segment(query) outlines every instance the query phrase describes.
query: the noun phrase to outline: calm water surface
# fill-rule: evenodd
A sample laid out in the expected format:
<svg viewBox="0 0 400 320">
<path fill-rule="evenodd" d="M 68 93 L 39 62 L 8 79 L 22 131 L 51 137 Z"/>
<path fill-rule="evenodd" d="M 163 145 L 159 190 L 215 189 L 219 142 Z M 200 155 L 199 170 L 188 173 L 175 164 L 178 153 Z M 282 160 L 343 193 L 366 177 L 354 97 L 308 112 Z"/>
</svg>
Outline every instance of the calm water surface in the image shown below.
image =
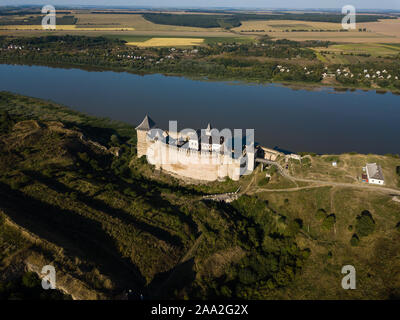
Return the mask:
<svg viewBox="0 0 400 320">
<path fill-rule="evenodd" d="M 205 128 L 209 121 L 215 128 L 255 128 L 256 141 L 264 145 L 294 151 L 311 151 L 319 153 L 339 153 L 353 151 L 364 153 L 400 153 L 400 97 L 390 93 L 382 94 L 361 91 L 338 93 L 329 88 L 318 91 L 295 90 L 277 85 L 258 85 L 221 82 L 205 82 L 176 77 L 168 77 L 161 75 L 149 75 L 143 76 L 127 73 L 105 72 L 90 72 L 77 69 L 65 69 L 34 66 L 0 65 L 0 89 L 49 100 L 66 105 L 75 110 L 98 116 L 107 117 L 136 125 L 148 114 L 163 128 L 167 128 L 169 120 L 177 120 L 179 128 Z"/>
</svg>

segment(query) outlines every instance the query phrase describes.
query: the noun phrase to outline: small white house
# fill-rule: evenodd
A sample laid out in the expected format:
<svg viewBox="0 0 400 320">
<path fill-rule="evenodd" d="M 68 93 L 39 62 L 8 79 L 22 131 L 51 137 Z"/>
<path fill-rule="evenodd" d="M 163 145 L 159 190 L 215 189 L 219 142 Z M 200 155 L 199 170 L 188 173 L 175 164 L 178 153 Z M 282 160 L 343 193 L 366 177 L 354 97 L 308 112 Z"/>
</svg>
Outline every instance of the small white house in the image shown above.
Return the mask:
<svg viewBox="0 0 400 320">
<path fill-rule="evenodd" d="M 335 161 L 333 161 L 332 164 L 333 167 L 337 167 L 337 162 Z"/>
<path fill-rule="evenodd" d="M 367 164 L 366 167 L 365 167 L 368 179 L 368 183 L 372 184 L 383 185 L 384 185 L 384 178 L 381 166 L 375 163 L 370 163 L 372 164 Z"/>
</svg>

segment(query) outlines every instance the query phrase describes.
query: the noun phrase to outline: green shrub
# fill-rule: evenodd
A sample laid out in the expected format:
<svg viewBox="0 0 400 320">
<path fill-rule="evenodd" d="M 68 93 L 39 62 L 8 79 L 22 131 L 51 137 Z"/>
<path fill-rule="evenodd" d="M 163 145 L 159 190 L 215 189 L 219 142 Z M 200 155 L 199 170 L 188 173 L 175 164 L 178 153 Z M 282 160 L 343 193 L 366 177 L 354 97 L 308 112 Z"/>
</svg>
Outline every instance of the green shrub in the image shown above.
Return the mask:
<svg viewBox="0 0 400 320">
<path fill-rule="evenodd" d="M 278 172 L 278 170 L 276 166 L 271 166 L 268 171 L 268 172 L 271 176 Z"/>
<path fill-rule="evenodd" d="M 11 181 L 10 185 L 11 189 L 16 190 L 17 190 L 21 187 L 21 183 L 19 181 L 15 180 Z"/>
<path fill-rule="evenodd" d="M 358 246 L 359 242 L 360 241 L 358 236 L 356 235 L 358 234 L 353 234 L 353 235 L 350 241 L 351 246 Z"/>
<path fill-rule="evenodd" d="M 296 219 L 292 221 L 291 221 L 288 226 L 290 233 L 294 235 L 296 234 L 302 229 L 303 225 L 303 221 L 300 219 Z"/>
<path fill-rule="evenodd" d="M 255 272 L 249 268 L 243 268 L 245 269 L 241 269 L 238 274 L 239 280 L 241 283 L 246 284 L 251 284 L 257 281 L 257 276 Z"/>
<path fill-rule="evenodd" d="M 120 144 L 120 140 L 118 136 L 119 135 L 114 134 L 112 136 L 111 134 L 110 141 L 110 145 L 113 146 L 119 146 Z"/>
<path fill-rule="evenodd" d="M 325 210 L 323 209 L 318 209 L 317 213 L 316 214 L 316 218 L 319 220 L 321 220 L 327 217 L 325 216 L 327 215 Z"/>
<path fill-rule="evenodd" d="M 83 153 L 78 152 L 78 154 L 77 154 L 80 160 L 82 160 L 84 162 L 88 162 L 90 161 L 90 157 L 86 154 L 88 153 L 83 152 Z"/>
<path fill-rule="evenodd" d="M 3 111 L 0 117 L 0 133 L 8 133 L 11 129 L 12 128 L 14 123 L 7 111 Z"/>
<path fill-rule="evenodd" d="M 331 230 L 333 227 L 336 221 L 336 217 L 335 214 L 331 214 L 325 218 L 322 224 L 322 228 L 326 230 Z"/>
<path fill-rule="evenodd" d="M 220 291 L 222 296 L 229 298 L 233 297 L 232 296 L 232 292 L 230 288 L 224 285 L 224 286 L 221 287 Z"/>
<path fill-rule="evenodd" d="M 324 157 L 324 160 L 327 162 L 335 162 L 339 163 L 340 162 L 340 158 L 337 156 L 326 156 L 328 157 Z"/>
<path fill-rule="evenodd" d="M 259 187 L 260 186 L 264 186 L 268 184 L 270 180 L 270 179 L 271 178 L 268 177 L 264 178 L 258 182 Z"/>
<path fill-rule="evenodd" d="M 373 233 L 375 229 L 375 222 L 372 217 L 371 213 L 369 211 L 365 210 L 357 218 L 356 227 L 356 231 L 360 236 L 361 237 L 365 237 Z"/>
<path fill-rule="evenodd" d="M 305 248 L 307 249 L 302 250 L 301 254 L 303 258 L 303 259 L 307 259 L 310 255 L 311 254 L 311 250 L 309 248 Z"/>
<path fill-rule="evenodd" d="M 39 285 L 40 283 L 40 281 L 38 277 L 35 273 L 31 272 L 28 272 L 24 274 L 22 278 L 22 285 L 28 288 L 33 288 Z"/>
<path fill-rule="evenodd" d="M 302 156 L 309 155 L 312 157 L 316 157 L 317 155 L 316 153 L 312 152 L 298 152 L 298 154 Z"/>
<path fill-rule="evenodd" d="M 50 178 L 52 177 L 52 173 L 51 169 L 44 169 L 42 172 L 43 176 L 48 177 L 46 178 Z"/>
</svg>

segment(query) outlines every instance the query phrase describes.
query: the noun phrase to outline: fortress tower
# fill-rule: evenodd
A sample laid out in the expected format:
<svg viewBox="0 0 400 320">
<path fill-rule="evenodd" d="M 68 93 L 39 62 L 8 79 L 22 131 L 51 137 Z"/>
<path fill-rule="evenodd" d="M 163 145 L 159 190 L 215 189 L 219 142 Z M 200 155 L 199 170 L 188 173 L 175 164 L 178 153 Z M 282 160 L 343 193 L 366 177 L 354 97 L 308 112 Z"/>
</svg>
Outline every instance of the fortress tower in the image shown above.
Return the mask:
<svg viewBox="0 0 400 320">
<path fill-rule="evenodd" d="M 146 155 L 149 144 L 147 140 L 147 134 L 149 130 L 156 127 L 156 123 L 147 115 L 146 115 L 143 121 L 135 128 L 137 133 L 137 155 L 139 158 Z"/>
</svg>

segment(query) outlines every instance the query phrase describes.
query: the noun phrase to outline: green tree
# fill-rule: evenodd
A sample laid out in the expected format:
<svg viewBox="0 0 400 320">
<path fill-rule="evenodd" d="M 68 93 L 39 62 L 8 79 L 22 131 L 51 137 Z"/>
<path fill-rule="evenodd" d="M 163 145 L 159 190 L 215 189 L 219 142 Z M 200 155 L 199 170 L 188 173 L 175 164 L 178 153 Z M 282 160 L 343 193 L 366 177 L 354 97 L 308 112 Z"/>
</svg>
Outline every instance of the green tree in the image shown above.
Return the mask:
<svg viewBox="0 0 400 320">
<path fill-rule="evenodd" d="M 229 298 L 233 297 L 232 296 L 232 292 L 230 288 L 224 285 L 224 286 L 221 287 L 220 291 L 222 296 Z"/>
<path fill-rule="evenodd" d="M 110 143 L 112 146 L 116 146 L 120 145 L 120 141 L 117 135 L 115 134 L 113 134 L 112 136 L 111 134 Z"/>
<path fill-rule="evenodd" d="M 295 235 L 302 229 L 303 225 L 303 221 L 300 219 L 294 219 L 294 220 L 290 222 L 288 226 L 289 232 L 293 235 Z"/>
<path fill-rule="evenodd" d="M 7 111 L 3 111 L 0 118 L 0 133 L 8 133 L 11 129 L 14 123 L 12 119 Z"/>
<path fill-rule="evenodd" d="M 324 219 L 326 216 L 326 212 L 325 210 L 321 208 L 320 210 L 319 208 L 316 214 L 316 218 L 320 220 Z"/>
<path fill-rule="evenodd" d="M 371 213 L 369 211 L 365 210 L 357 218 L 356 227 L 357 235 L 358 233 L 361 237 L 365 237 L 373 233 L 375 229 L 375 222 L 372 217 Z"/>
<path fill-rule="evenodd" d="M 28 288 L 33 288 L 39 285 L 39 280 L 36 274 L 32 272 L 28 272 L 24 274 L 22 278 L 22 282 L 23 286 L 27 287 Z"/>
<path fill-rule="evenodd" d="M 356 235 L 358 234 L 353 234 L 353 235 L 350 241 L 351 246 L 358 246 L 359 242 L 360 241 L 358 236 Z"/>
<path fill-rule="evenodd" d="M 336 217 L 335 214 L 331 214 L 325 218 L 322 224 L 322 228 L 326 230 L 331 230 L 334 225 L 336 221 Z"/>
</svg>

